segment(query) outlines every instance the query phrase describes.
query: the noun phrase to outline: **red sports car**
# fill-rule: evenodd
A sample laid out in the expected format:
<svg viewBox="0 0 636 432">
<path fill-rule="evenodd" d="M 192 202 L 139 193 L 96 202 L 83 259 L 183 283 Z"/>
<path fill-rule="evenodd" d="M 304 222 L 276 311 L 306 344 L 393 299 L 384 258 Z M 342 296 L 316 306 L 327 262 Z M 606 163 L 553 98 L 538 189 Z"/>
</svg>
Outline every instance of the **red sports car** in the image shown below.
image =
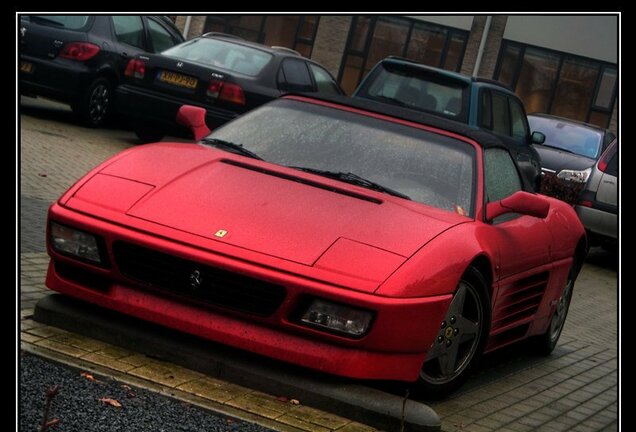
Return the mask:
<svg viewBox="0 0 636 432">
<path fill-rule="evenodd" d="M 586 253 L 585 232 L 571 206 L 557 200 L 530 193 L 506 147 L 496 137 L 451 122 L 375 102 L 338 97 L 319 99 L 291 95 L 264 105 L 227 124 L 195 144 L 163 143 L 141 146 L 120 153 L 91 171 L 49 208 L 48 249 L 51 259 L 46 282 L 49 288 L 86 301 L 228 345 L 328 373 L 355 378 L 413 381 L 430 396 L 446 395 L 462 383 L 481 354 L 532 336 L 538 349 L 548 354 L 554 347 L 563 328 L 575 280 Z M 182 107 L 181 121 L 191 126 L 197 139 L 207 133 L 200 108 Z"/>
</svg>

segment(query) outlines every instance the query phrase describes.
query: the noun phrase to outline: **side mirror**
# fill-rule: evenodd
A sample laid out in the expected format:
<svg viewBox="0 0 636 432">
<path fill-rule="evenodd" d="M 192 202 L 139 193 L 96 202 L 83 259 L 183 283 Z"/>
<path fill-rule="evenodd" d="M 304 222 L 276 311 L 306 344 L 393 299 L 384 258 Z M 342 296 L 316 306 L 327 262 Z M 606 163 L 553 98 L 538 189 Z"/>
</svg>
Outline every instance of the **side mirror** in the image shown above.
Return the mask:
<svg viewBox="0 0 636 432">
<path fill-rule="evenodd" d="M 205 122 L 206 111 L 204 108 L 188 105 L 182 105 L 177 112 L 176 121 L 179 124 L 188 128 L 192 131 L 195 141 L 198 141 L 204 137 L 211 133 L 211 131 L 207 126 Z"/>
<path fill-rule="evenodd" d="M 544 143 L 546 138 L 544 134 L 543 133 L 538 131 L 533 131 L 531 137 L 531 143 L 534 144 L 542 144 Z"/>
<path fill-rule="evenodd" d="M 487 220 L 492 220 L 501 215 L 508 213 L 517 213 L 531 216 L 543 219 L 548 215 L 550 205 L 548 200 L 544 197 L 523 191 L 519 191 L 499 201 L 488 203 L 486 209 L 486 216 Z"/>
</svg>

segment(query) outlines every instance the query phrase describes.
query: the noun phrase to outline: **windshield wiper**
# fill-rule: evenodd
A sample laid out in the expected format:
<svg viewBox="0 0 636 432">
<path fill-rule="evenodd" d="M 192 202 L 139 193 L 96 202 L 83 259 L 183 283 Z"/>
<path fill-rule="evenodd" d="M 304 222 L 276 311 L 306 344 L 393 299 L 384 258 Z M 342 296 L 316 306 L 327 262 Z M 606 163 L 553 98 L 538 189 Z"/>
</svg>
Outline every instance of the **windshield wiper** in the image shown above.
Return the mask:
<svg viewBox="0 0 636 432">
<path fill-rule="evenodd" d="M 219 139 L 213 138 L 205 138 L 201 141 L 204 143 L 213 145 L 213 146 L 221 148 L 231 152 L 259 160 L 264 160 L 255 153 L 243 147 L 243 145 Z"/>
<path fill-rule="evenodd" d="M 377 191 L 390 194 L 404 199 L 411 200 L 409 196 L 402 193 L 369 180 L 350 172 L 337 172 L 306 167 L 290 166 L 292 168 L 311 173 L 338 180 Z"/>
</svg>

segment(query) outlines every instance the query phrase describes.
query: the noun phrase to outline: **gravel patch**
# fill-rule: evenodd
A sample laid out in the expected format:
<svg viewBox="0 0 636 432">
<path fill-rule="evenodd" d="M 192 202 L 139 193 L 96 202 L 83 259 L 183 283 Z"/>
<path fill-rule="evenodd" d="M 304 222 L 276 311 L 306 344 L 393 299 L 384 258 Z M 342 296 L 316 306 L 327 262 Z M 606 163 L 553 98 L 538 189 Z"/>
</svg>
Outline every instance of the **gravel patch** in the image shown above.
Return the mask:
<svg viewBox="0 0 636 432">
<path fill-rule="evenodd" d="M 47 389 L 59 384 L 59 393 L 53 398 L 50 408 L 48 420 L 59 419 L 59 423 L 47 431 L 97 431 L 112 432 L 116 431 L 191 432 L 235 431 L 264 432 L 270 430 L 263 427 L 206 411 L 185 402 L 180 401 L 142 389 L 130 387 L 106 377 L 91 375 L 95 381 L 81 375 L 81 371 L 23 352 L 20 359 L 20 389 L 19 431 L 39 431 L 43 416 Z M 116 407 L 99 400 L 103 398 L 111 399 L 120 403 L 122 407 Z"/>
</svg>

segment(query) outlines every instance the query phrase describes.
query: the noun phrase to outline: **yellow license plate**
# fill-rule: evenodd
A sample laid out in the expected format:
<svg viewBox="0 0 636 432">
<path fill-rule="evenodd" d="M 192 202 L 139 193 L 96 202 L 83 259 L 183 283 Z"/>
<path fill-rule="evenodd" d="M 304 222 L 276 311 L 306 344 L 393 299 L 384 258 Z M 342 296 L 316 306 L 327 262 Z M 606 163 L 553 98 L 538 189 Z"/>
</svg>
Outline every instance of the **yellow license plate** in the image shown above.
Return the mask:
<svg viewBox="0 0 636 432">
<path fill-rule="evenodd" d="M 33 69 L 33 67 L 32 63 L 23 61 L 21 61 L 20 64 L 20 72 L 29 73 L 31 73 Z"/>
<path fill-rule="evenodd" d="M 192 89 L 196 87 L 197 83 L 197 79 L 191 77 L 176 73 L 167 71 L 161 71 L 159 77 L 160 81 L 187 88 Z"/>
</svg>

